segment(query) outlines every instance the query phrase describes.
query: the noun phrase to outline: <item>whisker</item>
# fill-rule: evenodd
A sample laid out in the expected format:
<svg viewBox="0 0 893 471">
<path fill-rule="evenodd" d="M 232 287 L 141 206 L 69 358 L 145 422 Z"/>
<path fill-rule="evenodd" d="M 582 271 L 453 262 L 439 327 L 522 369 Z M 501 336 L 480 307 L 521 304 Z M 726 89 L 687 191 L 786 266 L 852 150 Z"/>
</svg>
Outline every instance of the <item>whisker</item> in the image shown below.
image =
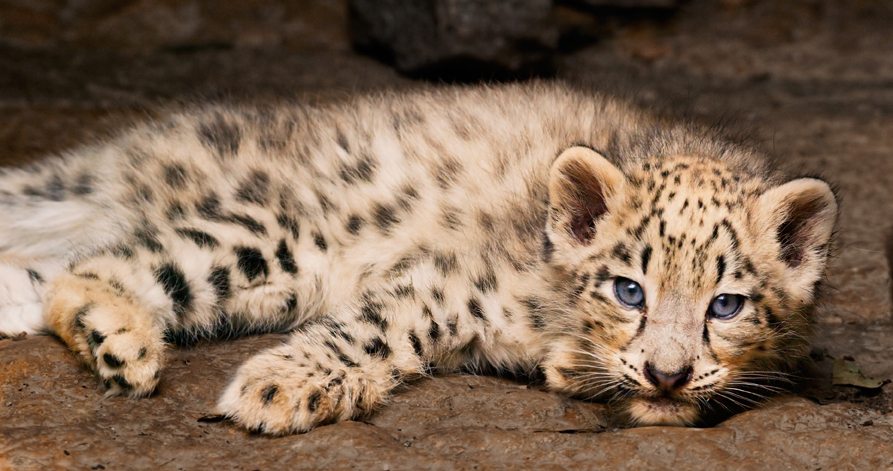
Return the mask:
<svg viewBox="0 0 893 471">
<path fill-rule="evenodd" d="M 747 408 L 747 406 L 739 402 L 731 395 L 726 391 L 723 391 L 719 393 L 718 392 L 717 397 L 729 400 L 737 405 L 742 408 Z M 729 410 L 728 408 L 725 409 Z"/>
<path fill-rule="evenodd" d="M 759 403 L 762 400 L 766 398 L 766 396 L 754 393 L 749 391 L 736 388 L 727 388 L 726 391 L 735 391 L 733 392 L 728 392 L 741 400 L 750 402 L 753 404 Z M 746 396 L 745 394 L 749 394 L 758 398 L 754 399 Z"/>
<path fill-rule="evenodd" d="M 768 391 L 772 393 L 777 393 L 782 392 L 786 390 L 785 388 L 769 385 L 763 384 L 744 381 L 734 381 L 729 383 L 729 386 L 738 386 L 754 388 Z"/>
</svg>

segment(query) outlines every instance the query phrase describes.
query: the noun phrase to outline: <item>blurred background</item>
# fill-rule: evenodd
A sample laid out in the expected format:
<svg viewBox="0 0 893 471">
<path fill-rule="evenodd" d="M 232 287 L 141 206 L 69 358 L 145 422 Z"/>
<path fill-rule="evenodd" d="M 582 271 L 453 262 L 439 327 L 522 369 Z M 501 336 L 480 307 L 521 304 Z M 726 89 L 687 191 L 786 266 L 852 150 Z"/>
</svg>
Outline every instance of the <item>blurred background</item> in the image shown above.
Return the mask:
<svg viewBox="0 0 893 471">
<path fill-rule="evenodd" d="M 783 83 L 826 81 L 848 86 L 893 78 L 893 58 L 889 52 L 893 39 L 893 2 L 861 0 L 369 0 L 0 0 L 0 117 L 6 125 L 0 131 L 0 163 L 70 145 L 65 125 L 37 114 L 63 105 L 69 118 L 80 123 L 98 118 L 103 110 L 132 109 L 176 99 L 302 95 L 405 85 L 415 78 L 436 82 L 509 80 L 540 76 L 595 83 L 600 87 L 618 89 L 647 102 L 658 88 L 673 89 L 663 102 L 695 109 L 701 104 L 688 98 L 711 84 Z M 740 109 L 733 96 L 723 109 Z"/>
</svg>

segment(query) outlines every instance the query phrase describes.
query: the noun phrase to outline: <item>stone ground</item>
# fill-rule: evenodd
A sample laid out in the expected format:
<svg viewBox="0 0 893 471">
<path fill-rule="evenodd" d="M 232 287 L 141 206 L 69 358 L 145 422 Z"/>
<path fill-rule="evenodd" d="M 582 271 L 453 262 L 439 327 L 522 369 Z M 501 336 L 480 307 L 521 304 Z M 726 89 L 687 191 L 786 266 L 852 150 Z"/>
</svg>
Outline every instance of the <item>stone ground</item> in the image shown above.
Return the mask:
<svg viewBox="0 0 893 471">
<path fill-rule="evenodd" d="M 675 110 L 708 124 L 722 119 L 754 134 L 771 153 L 799 172 L 825 175 L 840 189 L 842 216 L 831 276 L 832 291 L 823 310 L 807 387 L 797 395 L 781 398 L 707 429 L 659 427 L 621 428 L 607 406 L 566 399 L 510 380 L 462 375 L 420 380 L 367 420 L 324 426 L 304 435 L 270 438 L 248 434 L 230 423 L 201 420 L 211 414 L 216 396 L 240 362 L 280 339 L 271 335 L 172 351 L 159 393 L 148 399 L 103 398 L 96 382 L 54 338 L 44 337 L 0 340 L 0 469 L 244 469 L 315 468 L 414 469 L 592 468 L 627 469 L 892 469 L 893 461 L 893 385 L 870 391 L 829 385 L 832 360 L 850 357 L 870 376 L 893 379 L 893 330 L 887 250 L 893 201 L 893 9 L 883 1 L 691 0 L 673 15 L 650 14 L 634 19 L 598 21 L 565 8 L 558 11 L 565 22 L 597 41 L 558 56 L 557 77 L 625 95 L 643 105 Z M 335 99 L 359 90 L 413 86 L 387 66 L 352 52 L 348 43 L 346 6 L 339 0 L 297 2 L 245 1 L 245 7 L 214 8 L 214 1 L 0 1 L 0 164 L 19 164 L 113 130 L 123 117 L 138 116 L 156 104 L 205 98 L 264 99 L 297 95 L 313 101 Z"/>
</svg>

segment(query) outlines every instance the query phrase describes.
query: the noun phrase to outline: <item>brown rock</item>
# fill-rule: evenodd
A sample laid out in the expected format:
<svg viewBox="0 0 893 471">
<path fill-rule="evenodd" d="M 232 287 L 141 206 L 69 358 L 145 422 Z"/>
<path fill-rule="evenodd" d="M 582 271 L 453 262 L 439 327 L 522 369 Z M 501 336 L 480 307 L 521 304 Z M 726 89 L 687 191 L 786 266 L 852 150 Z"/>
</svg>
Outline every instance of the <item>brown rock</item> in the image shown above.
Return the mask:
<svg viewBox="0 0 893 471">
<path fill-rule="evenodd" d="M 392 469 L 416 469 L 421 462 L 429 469 L 518 468 L 558 469 L 585 465 L 615 469 L 650 469 L 676 467 L 698 470 L 714 469 L 733 462 L 742 469 L 799 469 L 804 467 L 878 469 L 893 465 L 893 416 L 852 404 L 817 405 L 801 398 L 779 399 L 759 410 L 743 413 L 711 429 L 652 427 L 633 429 L 610 428 L 611 412 L 605 406 L 567 399 L 507 380 L 463 375 L 426 379 L 414 383 L 365 422 L 347 422 L 318 428 L 308 434 L 276 438 L 251 435 L 227 421 L 209 423 L 197 420 L 213 412 L 215 398 L 239 363 L 255 352 L 279 342 L 280 336 L 263 336 L 225 343 L 201 345 L 189 350 L 172 350 L 159 393 L 147 399 L 103 398 L 94 377 L 82 369 L 63 345 L 49 337 L 31 337 L 20 341 L 0 340 L 0 417 L 0 465 L 17 469 L 84 468 L 102 465 L 109 469 L 150 469 L 166 466 L 189 469 L 245 465 L 257 469 L 286 467 L 304 469 L 388 466 Z"/>
</svg>

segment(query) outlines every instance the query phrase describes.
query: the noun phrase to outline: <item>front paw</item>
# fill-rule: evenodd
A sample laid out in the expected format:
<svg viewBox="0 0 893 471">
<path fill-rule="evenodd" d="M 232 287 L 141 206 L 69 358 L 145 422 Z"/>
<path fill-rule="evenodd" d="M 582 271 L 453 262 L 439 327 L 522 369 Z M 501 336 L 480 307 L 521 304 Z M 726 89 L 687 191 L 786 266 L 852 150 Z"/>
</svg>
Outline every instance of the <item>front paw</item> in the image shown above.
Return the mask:
<svg viewBox="0 0 893 471">
<path fill-rule="evenodd" d="M 385 398 L 393 380 L 387 372 L 375 371 L 380 368 L 365 369 L 318 361 L 294 354 L 289 354 L 281 349 L 274 349 L 254 357 L 240 367 L 235 378 L 227 388 L 219 402 L 218 411 L 252 431 L 276 435 L 308 431 L 316 426 L 354 418 L 370 411 Z"/>
</svg>

